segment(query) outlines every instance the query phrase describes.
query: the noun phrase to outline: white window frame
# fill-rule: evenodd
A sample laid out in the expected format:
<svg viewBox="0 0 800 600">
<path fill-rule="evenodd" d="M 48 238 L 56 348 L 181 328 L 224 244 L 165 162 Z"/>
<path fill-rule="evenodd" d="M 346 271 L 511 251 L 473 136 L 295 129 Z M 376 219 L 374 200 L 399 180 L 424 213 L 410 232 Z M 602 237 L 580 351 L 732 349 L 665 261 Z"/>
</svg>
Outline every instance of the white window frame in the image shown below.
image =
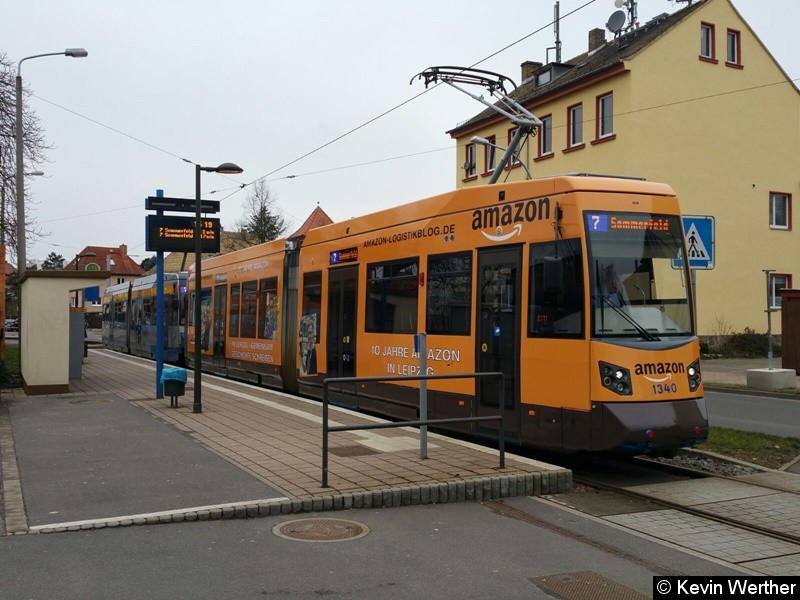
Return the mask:
<svg viewBox="0 0 800 600">
<path fill-rule="evenodd" d="M 613 92 L 597 97 L 597 138 L 600 139 L 614 135 L 613 126 Z"/>
<path fill-rule="evenodd" d="M 770 274 L 770 308 L 776 310 L 781 310 L 781 303 L 782 299 L 780 294 L 780 290 L 790 287 L 790 276 L 786 274 Z"/>
<path fill-rule="evenodd" d="M 578 104 L 573 106 L 569 107 L 568 111 L 569 127 L 569 134 L 568 147 L 572 148 L 583 144 L 583 104 Z"/>
<path fill-rule="evenodd" d="M 485 173 L 493 173 L 497 165 L 496 156 L 496 136 L 492 136 L 486 137 L 490 144 L 484 144 L 485 158 Z"/>
<path fill-rule="evenodd" d="M 552 115 L 548 115 L 541 118 L 542 125 L 540 126 L 539 137 L 539 157 L 546 156 L 553 154 L 553 140 L 552 136 L 553 126 Z"/>
<path fill-rule="evenodd" d="M 736 30 L 728 29 L 726 36 L 726 60 L 727 64 L 736 65 L 741 65 L 741 33 Z"/>
<path fill-rule="evenodd" d="M 465 146 L 465 179 L 468 179 L 476 177 L 476 143 L 470 143 Z"/>
<path fill-rule="evenodd" d="M 515 153 L 511 157 L 506 166 L 507 169 L 509 169 L 522 164 L 517 154 L 520 152 L 520 147 L 518 146 Z M 507 146 L 510 146 L 515 133 L 516 133 L 518 127 L 514 127 L 509 129 L 507 135 Z"/>
<path fill-rule="evenodd" d="M 790 222 L 790 209 L 791 205 L 790 200 L 790 195 L 785 193 L 777 192 L 770 192 L 769 218 L 771 229 L 777 229 L 788 230 Z M 777 205 L 782 201 L 783 207 L 784 222 L 782 223 L 777 222 Z"/>
<path fill-rule="evenodd" d="M 706 23 L 701 23 L 701 27 L 700 56 L 704 58 L 715 59 L 715 53 L 714 34 L 715 28 L 712 24 Z"/>
</svg>

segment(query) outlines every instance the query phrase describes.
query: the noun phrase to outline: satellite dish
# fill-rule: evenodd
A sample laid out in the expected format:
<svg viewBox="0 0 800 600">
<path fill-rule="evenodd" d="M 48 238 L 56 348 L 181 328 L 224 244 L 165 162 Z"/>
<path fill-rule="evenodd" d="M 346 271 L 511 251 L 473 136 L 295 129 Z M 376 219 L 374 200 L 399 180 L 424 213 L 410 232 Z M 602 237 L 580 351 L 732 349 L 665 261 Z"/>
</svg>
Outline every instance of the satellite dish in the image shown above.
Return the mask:
<svg viewBox="0 0 800 600">
<path fill-rule="evenodd" d="M 626 20 L 626 15 L 624 11 L 618 10 L 613 13 L 610 17 L 606 25 L 607 29 L 615 35 L 619 33 L 625 24 Z"/>
<path fill-rule="evenodd" d="M 615 0 L 614 4 L 616 8 L 621 8 L 626 4 L 626 0 Z"/>
</svg>

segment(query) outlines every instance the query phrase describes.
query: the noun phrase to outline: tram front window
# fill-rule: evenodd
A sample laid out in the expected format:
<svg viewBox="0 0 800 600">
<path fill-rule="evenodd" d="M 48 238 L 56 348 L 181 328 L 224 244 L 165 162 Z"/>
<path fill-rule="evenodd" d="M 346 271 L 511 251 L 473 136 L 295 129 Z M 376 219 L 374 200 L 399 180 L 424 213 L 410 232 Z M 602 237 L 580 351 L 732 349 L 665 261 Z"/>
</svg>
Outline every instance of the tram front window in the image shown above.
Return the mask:
<svg viewBox="0 0 800 600">
<path fill-rule="evenodd" d="M 592 310 L 592 337 L 607 337 L 630 336 L 653 340 L 671 336 L 691 335 L 693 328 L 687 281 L 687 266 L 674 267 L 673 262 L 680 256 L 683 245 L 682 223 L 679 216 L 669 215 L 626 213 L 586 212 L 585 219 L 589 265 L 589 279 Z"/>
</svg>

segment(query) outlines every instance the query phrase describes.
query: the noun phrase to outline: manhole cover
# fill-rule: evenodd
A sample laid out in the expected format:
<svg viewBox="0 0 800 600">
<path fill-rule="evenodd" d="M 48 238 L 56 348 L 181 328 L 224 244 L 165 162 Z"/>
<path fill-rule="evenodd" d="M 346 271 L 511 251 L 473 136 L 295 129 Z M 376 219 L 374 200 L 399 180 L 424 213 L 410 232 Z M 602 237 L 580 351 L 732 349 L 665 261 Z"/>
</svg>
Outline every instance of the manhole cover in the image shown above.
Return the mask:
<svg viewBox="0 0 800 600">
<path fill-rule="evenodd" d="M 566 600 L 646 600 L 647 597 L 630 588 L 590 571 L 579 571 L 577 572 L 567 573 L 531 578 L 531 581 L 544 591 L 556 597 Z"/>
<path fill-rule="evenodd" d="M 108 401 L 100 398 L 91 398 L 87 399 L 72 400 L 67 403 L 74 404 L 100 404 L 105 403 Z"/>
<path fill-rule="evenodd" d="M 351 540 L 366 536 L 370 530 L 366 525 L 352 521 L 330 518 L 304 518 L 282 523 L 275 526 L 272 531 L 277 536 L 297 541 L 312 542 L 334 542 Z"/>
</svg>

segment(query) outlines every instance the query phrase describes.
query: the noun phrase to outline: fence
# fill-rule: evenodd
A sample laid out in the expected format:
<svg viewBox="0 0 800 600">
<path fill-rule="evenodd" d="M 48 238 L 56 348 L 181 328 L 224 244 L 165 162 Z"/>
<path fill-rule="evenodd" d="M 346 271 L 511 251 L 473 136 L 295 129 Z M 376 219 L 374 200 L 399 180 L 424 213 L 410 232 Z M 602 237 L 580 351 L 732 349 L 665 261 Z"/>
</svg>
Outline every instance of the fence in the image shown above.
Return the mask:
<svg viewBox="0 0 800 600">
<path fill-rule="evenodd" d="M 502 372 L 485 372 L 483 373 L 449 374 L 440 375 L 352 377 L 329 378 L 323 379 L 323 428 L 322 451 L 322 487 L 328 487 L 328 441 L 330 432 L 335 432 L 378 429 L 412 426 L 424 426 L 474 422 L 499 421 L 499 455 L 500 469 L 505 468 L 505 440 L 503 412 L 504 376 Z M 459 418 L 427 419 L 374 424 L 348 425 L 330 427 L 328 423 L 329 419 L 329 388 L 331 384 L 398 381 L 420 381 L 450 379 L 459 379 L 461 378 L 495 378 L 499 379 L 498 415 L 476 416 Z"/>
</svg>

